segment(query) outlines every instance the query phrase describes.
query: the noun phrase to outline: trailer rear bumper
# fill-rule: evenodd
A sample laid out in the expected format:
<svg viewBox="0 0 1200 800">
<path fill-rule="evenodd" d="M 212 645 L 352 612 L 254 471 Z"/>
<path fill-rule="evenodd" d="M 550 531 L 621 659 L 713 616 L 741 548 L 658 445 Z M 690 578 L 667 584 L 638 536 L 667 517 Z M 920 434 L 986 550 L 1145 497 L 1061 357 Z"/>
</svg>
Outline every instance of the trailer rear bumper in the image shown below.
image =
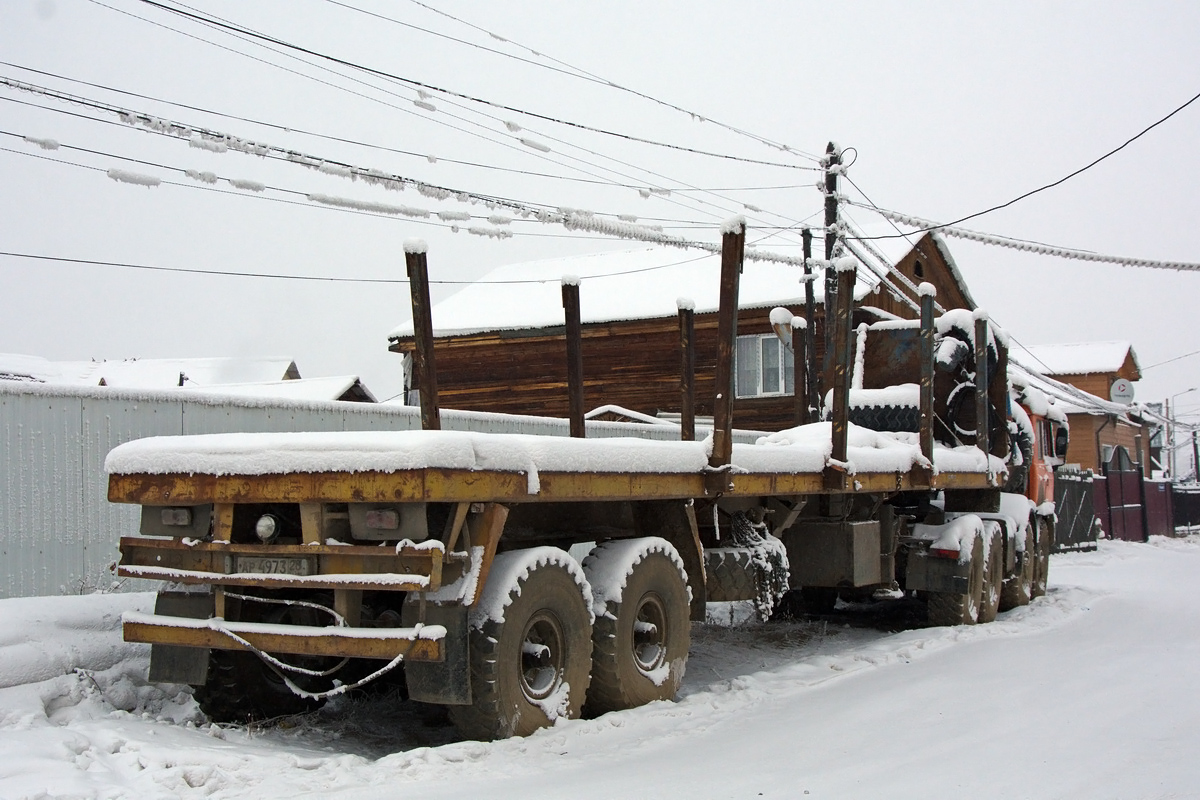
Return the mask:
<svg viewBox="0 0 1200 800">
<path fill-rule="evenodd" d="M 255 649 L 272 653 L 312 656 L 347 657 L 392 660 L 401 656 L 407 661 L 440 662 L 445 658 L 443 645 L 448 631 L 442 625 L 418 625 L 407 628 L 359 628 L 328 626 L 324 627 L 229 621 L 217 617 L 200 619 L 131 612 L 122 615 L 124 641 L 174 646 L 234 650 Z"/>
</svg>

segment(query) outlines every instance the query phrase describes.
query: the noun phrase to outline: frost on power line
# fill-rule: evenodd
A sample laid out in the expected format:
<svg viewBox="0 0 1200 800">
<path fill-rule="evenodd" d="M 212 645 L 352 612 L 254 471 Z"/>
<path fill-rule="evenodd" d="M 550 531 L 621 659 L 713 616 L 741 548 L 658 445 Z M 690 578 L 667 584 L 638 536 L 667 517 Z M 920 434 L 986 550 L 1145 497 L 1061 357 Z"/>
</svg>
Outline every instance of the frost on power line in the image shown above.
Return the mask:
<svg viewBox="0 0 1200 800">
<path fill-rule="evenodd" d="M 56 140 L 47 138 L 38 138 L 30 136 L 24 136 L 23 138 L 25 142 L 36 145 L 38 147 L 44 150 L 55 150 L 59 149 L 60 145 Z"/>
<path fill-rule="evenodd" d="M 513 236 L 512 231 L 504 229 L 486 228 L 475 226 L 467 228 L 467 232 L 474 235 L 491 238 L 500 239 L 505 239 Z"/>
<path fill-rule="evenodd" d="M 512 133 L 517 133 L 522 130 L 522 126 L 515 122 L 511 121 L 505 121 L 504 124 L 508 131 Z"/>
<path fill-rule="evenodd" d="M 618 214 L 618 219 L 623 222 L 630 223 L 638 223 L 638 216 L 631 214 Z"/>
<path fill-rule="evenodd" d="M 423 196 L 438 200 L 447 200 L 454 196 L 454 192 L 447 189 L 418 182 L 416 185 L 418 192 Z"/>
<path fill-rule="evenodd" d="M 119 169 L 111 169 L 107 171 L 107 176 L 112 180 L 124 183 L 149 187 L 158 187 L 162 181 L 157 177 L 143 174 Z"/>
<path fill-rule="evenodd" d="M 355 177 L 352 169 L 347 166 L 339 164 L 327 162 L 322 162 L 317 168 L 319 172 L 340 177 L 349 178 L 353 180 Z"/>
<path fill-rule="evenodd" d="M 1200 271 L 1200 263 L 1167 261 L 1108 255 L 1049 245 L 1044 245 L 937 223 L 927 219 L 854 203 L 860 207 L 869 209 L 896 223 L 922 229 L 936 229 L 938 233 L 990 245 L 998 246 L 1036 254 L 1100 263 L 1109 263 L 1122 266 L 1164 269 L 1183 271 Z"/>
<path fill-rule="evenodd" d="M 541 142 L 520 136 L 519 142 L 529 148 L 542 152 L 551 152 L 551 148 L 547 145 Z"/>
<path fill-rule="evenodd" d="M 206 138 L 197 133 L 191 136 L 188 141 L 189 146 L 193 148 L 206 150 L 217 153 L 226 153 L 230 147 L 223 141 Z"/>
<path fill-rule="evenodd" d="M 426 157 L 427 162 L 435 165 L 438 161 L 437 157 L 432 154 L 428 154 Z"/>
<path fill-rule="evenodd" d="M 472 218 L 470 212 L 460 211 L 439 211 L 436 215 L 441 221 L 468 221 Z"/>
<path fill-rule="evenodd" d="M 262 192 L 267 188 L 265 184 L 256 181 L 244 179 L 229 178 L 228 181 L 232 186 L 238 189 L 255 192 Z"/>
<path fill-rule="evenodd" d="M 436 112 L 437 108 L 433 104 L 423 100 L 419 99 L 413 101 L 414 105 L 424 110 L 431 112 Z"/>
<path fill-rule="evenodd" d="M 184 171 L 187 177 L 198 182 L 208 184 L 216 184 L 218 180 L 218 176 L 214 173 L 209 171 L 200 171 L 188 169 Z"/>
<path fill-rule="evenodd" d="M 512 223 L 513 218 L 505 215 L 496 214 L 488 216 L 487 221 L 492 224 L 497 226 L 508 225 Z"/>
<path fill-rule="evenodd" d="M 403 216 L 415 218 L 427 218 L 432 214 L 427 210 L 405 206 L 401 206 L 337 197 L 321 194 L 309 194 L 305 196 L 310 201 L 329 206 L 382 214 Z"/>
</svg>

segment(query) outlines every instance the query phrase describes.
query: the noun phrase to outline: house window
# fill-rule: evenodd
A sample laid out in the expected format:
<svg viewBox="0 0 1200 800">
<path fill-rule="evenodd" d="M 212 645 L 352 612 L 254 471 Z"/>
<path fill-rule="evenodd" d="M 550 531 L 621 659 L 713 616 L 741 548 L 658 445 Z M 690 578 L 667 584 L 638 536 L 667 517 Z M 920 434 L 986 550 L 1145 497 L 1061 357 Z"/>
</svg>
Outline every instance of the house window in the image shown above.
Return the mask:
<svg viewBox="0 0 1200 800">
<path fill-rule="evenodd" d="M 794 394 L 794 360 L 791 354 L 773 334 L 738 336 L 735 357 L 736 397 L 752 397 Z"/>
</svg>

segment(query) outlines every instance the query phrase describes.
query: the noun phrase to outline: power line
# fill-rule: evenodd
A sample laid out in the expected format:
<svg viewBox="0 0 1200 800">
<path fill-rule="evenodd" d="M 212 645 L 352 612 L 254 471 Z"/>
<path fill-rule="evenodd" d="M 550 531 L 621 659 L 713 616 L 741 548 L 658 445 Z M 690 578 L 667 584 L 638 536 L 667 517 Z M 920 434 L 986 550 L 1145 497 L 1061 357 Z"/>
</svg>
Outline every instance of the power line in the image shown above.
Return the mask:
<svg viewBox="0 0 1200 800">
<path fill-rule="evenodd" d="M 509 142 L 501 141 L 480 133 L 470 131 L 439 119 L 423 116 L 410 109 L 393 104 L 329 82 L 240 51 L 198 36 L 114 7 L 100 0 L 88 0 L 94 4 L 167 30 L 253 60 L 317 82 L 323 85 L 349 92 L 354 95 L 433 123 L 447 127 L 501 146 L 511 150 L 516 150 L 527 155 L 531 154 L 527 148 L 529 142 L 522 138 L 518 138 L 524 147 L 519 148 Z M 201 20 L 201 24 L 219 30 L 246 42 L 266 49 L 278 55 L 299 61 L 307 66 L 311 66 L 392 96 L 399 97 L 395 93 L 353 77 L 340 74 L 328 67 L 311 63 L 291 53 L 281 51 L 253 38 L 247 38 L 249 34 L 245 35 L 230 32 L 231 23 L 225 20 L 218 22 Z M 564 158 L 626 178 L 634 177 L 625 173 L 598 165 L 583 159 L 563 154 Z M 578 171 L 597 178 L 602 176 L 575 165 L 566 164 L 561 161 L 548 157 L 543 153 L 532 153 L 537 157 Z M 448 112 L 442 112 L 447 116 L 469 125 L 485 129 L 489 135 L 492 131 L 479 123 Z M 670 194 L 667 190 L 650 189 L 652 190 L 638 189 L 646 198 L 652 193 Z M 474 113 L 482 113 L 448 100 L 452 105 Z M 673 199 L 667 201 L 685 208 L 690 206 Z M 633 167 L 659 177 L 666 177 L 637 166 Z M 732 210 L 727 208 L 721 208 L 722 214 L 729 214 Z M 623 185 L 608 178 L 609 185 Z M 502 122 L 498 118 L 484 114 L 495 121 Z M 262 38 L 270 39 L 261 34 L 257 35 Z M 602 158 L 609 158 L 600 154 L 595 154 Z M 365 68 L 361 70 L 370 74 Z M 401 84 L 406 83 L 400 79 Z"/>
<path fill-rule="evenodd" d="M 1200 93 L 1198 93 L 1163 117 L 1149 125 L 1120 145 L 1078 169 L 1055 181 L 1024 193 L 1006 202 L 943 224 L 935 223 L 925 220 L 922 229 L 903 234 L 868 237 L 874 239 L 900 238 L 908 235 L 947 228 L 992 212 L 1006 208 L 1033 195 L 1058 186 L 1095 166 L 1124 149 L 1132 143 L 1167 121 L 1200 99 Z"/>
<path fill-rule="evenodd" d="M 370 74 L 454 97 L 548 122 L 634 142 L 688 152 L 694 154 L 782 168 L 816 171 L 820 168 L 757 160 L 700 150 L 597 127 L 515 107 L 380 70 L 282 40 L 240 25 L 232 24 L 216 18 L 165 5 L 154 0 L 139 0 L 147 5 L 208 25 L 222 28 L 228 31 L 251 37 Z"/>
<path fill-rule="evenodd" d="M 519 43 L 508 39 L 488 30 L 461 19 L 418 0 L 409 1 L 427 10 L 485 34 L 499 41 L 511 43 L 526 50 L 536 56 L 547 59 L 575 71 L 577 77 L 595 82 L 638 97 L 687 115 L 700 122 L 707 122 L 734 133 L 751 139 L 772 148 L 820 162 L 820 157 L 711 118 L 640 91 L 623 86 L 583 69 Z M 546 65 L 539 65 L 549 69 L 554 69 Z"/>
<path fill-rule="evenodd" d="M 270 122 L 260 119 L 227 113 L 208 108 L 125 90 L 103 84 L 86 81 L 1 60 L 0 66 L 6 66 L 61 80 L 139 99 L 166 104 L 180 108 L 296 134 L 427 160 L 430 154 L 411 151 L 380 144 L 318 132 L 299 127 Z M 628 183 L 622 184 L 614 181 L 548 173 L 438 156 L 438 162 L 541 178 L 630 189 L 644 188 L 643 184 Z M 806 188 L 807 184 L 783 184 L 777 185 L 701 188 L 697 189 L 681 186 L 664 187 L 666 191 L 677 193 L 696 192 L 789 190 Z M 62 113 L 69 113 L 52 107 L 33 105 L 35 107 Z"/>
<path fill-rule="evenodd" d="M 870 207 L 850 201 L 846 201 L 855 206 L 868 209 L 899 223 L 916 227 L 923 231 L 934 231 L 957 238 L 1038 254 L 1099 263 L 1109 263 L 1124 266 L 1187 271 L 1200 271 L 1200 263 L 1166 261 L 1099 254 L 1094 252 L 1034 243 L 933 222 L 926 219 L 874 207 Z M 896 237 L 877 237 L 855 237 L 864 240 Z"/>
<path fill-rule="evenodd" d="M 1200 350 L 1196 350 L 1180 356 L 1175 357 L 1140 368 L 1141 372 L 1160 366 L 1190 357 L 1195 355 L 1200 354 Z"/>
</svg>

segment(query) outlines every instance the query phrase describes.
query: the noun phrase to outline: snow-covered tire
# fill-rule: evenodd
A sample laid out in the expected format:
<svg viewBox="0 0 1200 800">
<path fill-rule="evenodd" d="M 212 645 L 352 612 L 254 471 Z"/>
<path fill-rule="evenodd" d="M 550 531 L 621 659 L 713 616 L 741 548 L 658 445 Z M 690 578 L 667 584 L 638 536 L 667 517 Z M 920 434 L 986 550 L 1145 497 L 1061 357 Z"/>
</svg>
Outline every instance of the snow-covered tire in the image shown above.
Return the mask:
<svg viewBox="0 0 1200 800">
<path fill-rule="evenodd" d="M 472 704 L 450 707 L 450 719 L 465 737 L 484 740 L 523 736 L 554 724 L 557 719 L 579 717 L 588 686 L 591 666 L 591 627 L 590 590 L 578 564 L 561 550 L 547 546 L 499 554 L 494 561 L 481 599 L 472 611 L 469 638 Z"/>
<path fill-rule="evenodd" d="M 586 713 L 594 715 L 640 706 L 653 701 L 674 699 L 685 672 L 690 641 L 689 598 L 684 567 L 674 547 L 662 538 L 650 538 L 608 542 L 596 547 L 584 561 L 584 569 L 595 598 L 593 608 L 596 617 L 592 635 L 592 678 L 587 694 Z"/>
<path fill-rule="evenodd" d="M 849 421 L 862 427 L 881 432 L 919 432 L 920 411 L 917 406 L 897 405 L 886 405 L 884 406 L 858 406 L 849 408 Z"/>
<path fill-rule="evenodd" d="M 752 600 L 757 596 L 756 579 L 756 569 L 753 563 L 753 554 L 746 548 L 706 548 L 705 554 L 706 598 L 707 602 L 730 602 Z"/>
<path fill-rule="evenodd" d="M 311 712 L 320 708 L 324 701 L 299 697 L 255 654 L 245 651 L 211 650 L 207 680 L 204 685 L 194 687 L 194 698 L 202 711 L 214 722 L 230 723 L 263 720 Z M 333 688 L 331 683 L 320 687 L 305 686 L 312 690 Z M 296 683 L 303 685 L 306 679 L 296 677 Z"/>
<path fill-rule="evenodd" d="M 1035 520 L 1031 519 L 1021 534 L 1024 540 L 1024 551 L 1018 554 L 1018 562 L 1014 574 L 1005 580 L 1001 591 L 1000 610 L 1005 611 L 1028 604 L 1032 596 L 1033 579 L 1036 550 L 1034 532 Z"/>
<path fill-rule="evenodd" d="M 1037 521 L 1036 554 L 1034 561 L 1033 579 L 1031 593 L 1032 598 L 1043 596 L 1047 593 L 1049 560 L 1052 543 L 1051 540 L 1053 532 L 1050 523 L 1043 517 L 1038 516 Z"/>
<path fill-rule="evenodd" d="M 966 592 L 962 594 L 942 592 L 928 592 L 928 623 L 933 626 L 973 625 L 977 622 L 984 577 L 983 543 L 981 537 L 975 537 L 970 561 L 968 587 Z"/>
<path fill-rule="evenodd" d="M 1004 533 L 997 525 L 989 543 L 984 561 L 984 573 L 977 620 L 981 625 L 994 621 L 999 610 L 1004 574 L 1004 560 L 1003 556 Z"/>
</svg>

